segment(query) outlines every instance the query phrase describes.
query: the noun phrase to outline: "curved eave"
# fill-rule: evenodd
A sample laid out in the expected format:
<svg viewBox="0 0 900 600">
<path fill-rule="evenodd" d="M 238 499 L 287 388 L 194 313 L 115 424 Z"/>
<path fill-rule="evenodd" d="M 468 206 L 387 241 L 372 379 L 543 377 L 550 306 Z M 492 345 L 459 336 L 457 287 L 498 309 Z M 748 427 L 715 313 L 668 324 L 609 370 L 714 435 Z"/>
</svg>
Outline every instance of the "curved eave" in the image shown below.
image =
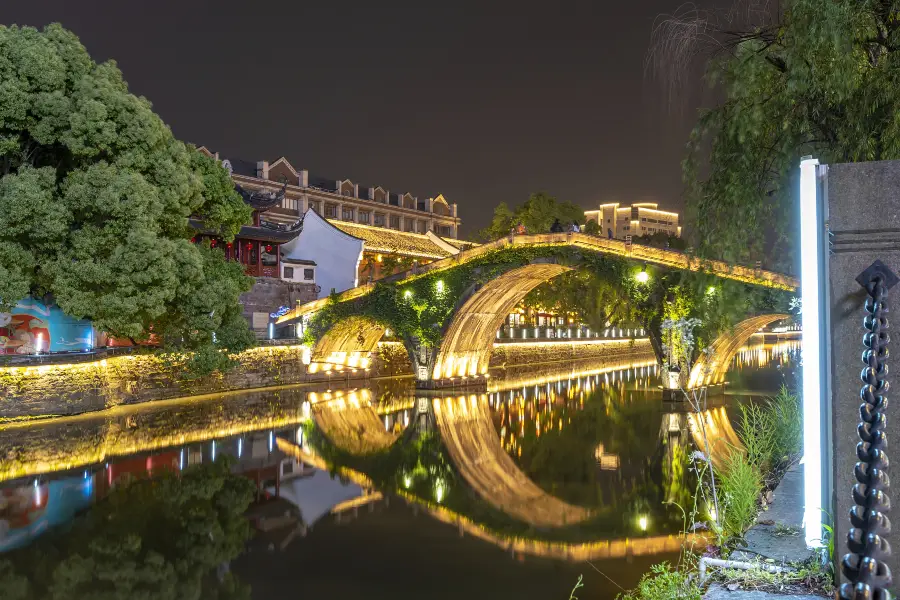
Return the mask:
<svg viewBox="0 0 900 600">
<path fill-rule="evenodd" d="M 290 230 L 275 230 L 264 227 L 254 226 L 242 226 L 236 237 L 251 240 L 278 243 L 286 243 L 295 239 L 302 232 L 302 225 Z M 218 235 L 218 232 L 206 227 L 202 221 L 195 219 L 189 219 L 190 226 L 200 233 L 210 235 Z"/>
</svg>

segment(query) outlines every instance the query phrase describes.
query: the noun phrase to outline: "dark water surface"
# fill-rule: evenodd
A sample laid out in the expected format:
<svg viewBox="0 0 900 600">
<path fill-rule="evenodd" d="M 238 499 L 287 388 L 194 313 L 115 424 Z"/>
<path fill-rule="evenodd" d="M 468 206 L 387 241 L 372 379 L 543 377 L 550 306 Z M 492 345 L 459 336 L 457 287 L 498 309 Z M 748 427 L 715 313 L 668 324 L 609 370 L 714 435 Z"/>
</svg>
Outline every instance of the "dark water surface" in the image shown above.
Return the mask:
<svg viewBox="0 0 900 600">
<path fill-rule="evenodd" d="M 688 458 L 697 446 L 701 418 L 713 445 L 736 442 L 734 410 L 738 403 L 775 394 L 783 382 L 792 385 L 797 343 L 749 345 L 736 356 L 725 392 L 712 395 L 699 415 L 683 402 L 665 401 L 655 367 L 646 363 L 549 365 L 492 374 L 487 390 L 417 397 L 408 380 L 377 382 L 369 387 L 338 389 L 299 387 L 148 404 L 41 423 L 0 427 L 0 553 L 20 547 L 86 509 L 122 478 L 144 477 L 159 469 L 179 469 L 226 455 L 236 458 L 235 469 L 258 482 L 262 495 L 281 496 L 252 507 L 254 518 L 291 513 L 309 524 L 305 535 L 289 535 L 294 526 L 257 534 L 231 568 L 253 587 L 253 598 L 566 598 L 580 575 L 584 577 L 583 598 L 614 598 L 620 587 L 632 587 L 652 563 L 677 559 L 683 521 L 680 506 L 690 505 L 695 485 Z M 308 465 L 343 470 L 344 478 L 333 480 Z M 432 407 L 433 418 L 418 414 L 426 406 Z"/>
</svg>

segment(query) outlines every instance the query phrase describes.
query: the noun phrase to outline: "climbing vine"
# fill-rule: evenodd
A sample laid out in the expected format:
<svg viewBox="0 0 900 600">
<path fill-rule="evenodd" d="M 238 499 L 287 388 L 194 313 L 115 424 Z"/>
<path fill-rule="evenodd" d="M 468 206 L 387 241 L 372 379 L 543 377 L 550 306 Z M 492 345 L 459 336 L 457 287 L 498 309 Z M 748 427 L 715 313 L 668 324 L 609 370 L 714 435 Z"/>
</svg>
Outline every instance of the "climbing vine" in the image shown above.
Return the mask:
<svg viewBox="0 0 900 600">
<path fill-rule="evenodd" d="M 335 324 L 350 317 L 365 318 L 391 331 L 393 335 L 407 342 L 413 340 L 427 347 L 438 346 L 458 304 L 482 285 L 515 268 L 539 261 L 552 261 L 574 268 L 576 273 L 559 277 L 559 290 L 575 297 L 563 300 L 550 284 L 544 291 L 538 288 L 528 296 L 534 302 L 543 302 L 579 315 L 599 314 L 598 301 L 615 307 L 607 318 L 640 324 L 651 332 L 657 354 L 662 356 L 661 323 L 676 313 L 685 317 L 698 318 L 704 323 L 697 333 L 700 346 L 751 312 L 774 308 L 779 303 L 788 303 L 786 293 L 696 273 L 637 264 L 623 257 L 581 250 L 570 246 L 504 247 L 449 269 L 424 274 L 400 281 L 379 281 L 367 295 L 341 302 L 337 296 L 313 316 L 305 331 L 305 343 L 315 343 Z M 592 284 L 581 288 L 576 284 L 582 279 Z M 597 289 L 602 289 L 603 299 L 596 297 Z M 638 276 L 646 270 L 646 277 Z"/>
</svg>

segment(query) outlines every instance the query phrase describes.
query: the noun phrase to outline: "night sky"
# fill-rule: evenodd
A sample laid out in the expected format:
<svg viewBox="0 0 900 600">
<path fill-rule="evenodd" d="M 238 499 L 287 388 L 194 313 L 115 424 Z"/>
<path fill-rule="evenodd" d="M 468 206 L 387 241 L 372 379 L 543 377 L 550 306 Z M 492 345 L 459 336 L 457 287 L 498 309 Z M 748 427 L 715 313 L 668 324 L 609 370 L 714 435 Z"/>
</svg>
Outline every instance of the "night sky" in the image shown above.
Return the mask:
<svg viewBox="0 0 900 600">
<path fill-rule="evenodd" d="M 307 168 L 312 175 L 352 181 L 424 198 L 442 193 L 458 206 L 465 236 L 488 224 L 493 207 L 502 200 L 514 205 L 540 190 L 590 209 L 606 201 L 658 201 L 663 208 L 683 209 L 680 161 L 702 94 L 697 93 L 682 112 L 669 109 L 657 84 L 644 74 L 644 61 L 654 20 L 662 13 L 674 12 L 682 0 L 641 0 L 629 2 L 584 2 L 561 6 L 528 0 L 507 3 L 357 2 L 203 2 L 195 0 L 141 2 L 44 0 L 4 3 L 0 22 L 40 27 L 56 20 L 76 33 L 96 61 L 115 59 L 134 93 L 147 97 L 180 139 L 218 151 L 222 157 L 273 161 L 283 154 L 297 168 Z"/>
</svg>

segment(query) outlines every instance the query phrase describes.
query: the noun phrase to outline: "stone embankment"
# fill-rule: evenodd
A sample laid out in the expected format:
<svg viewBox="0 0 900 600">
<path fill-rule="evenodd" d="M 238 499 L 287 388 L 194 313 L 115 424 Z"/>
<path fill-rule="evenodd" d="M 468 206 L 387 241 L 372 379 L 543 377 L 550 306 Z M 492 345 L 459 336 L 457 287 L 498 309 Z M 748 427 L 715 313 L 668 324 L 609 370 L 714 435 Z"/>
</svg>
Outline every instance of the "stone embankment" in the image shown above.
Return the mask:
<svg viewBox="0 0 900 600">
<path fill-rule="evenodd" d="M 14 420 L 78 414 L 124 405 L 237 390 L 247 390 L 308 383 L 329 382 L 339 383 L 376 378 L 410 376 L 411 370 L 407 354 L 400 342 L 381 343 L 370 369 L 309 373 L 309 349 L 301 345 L 273 344 L 253 348 L 233 356 L 238 363 L 231 371 L 198 378 L 186 377 L 183 359 L 172 359 L 156 353 L 143 352 L 82 358 L 76 362 L 60 363 L 61 356 L 39 364 L 18 364 L 0 367 L 0 422 Z M 584 360 L 626 359 L 633 356 L 635 360 L 653 359 L 648 340 L 598 340 L 527 343 L 506 343 L 495 347 L 491 361 L 491 369 L 532 368 L 537 365 Z"/>
</svg>

